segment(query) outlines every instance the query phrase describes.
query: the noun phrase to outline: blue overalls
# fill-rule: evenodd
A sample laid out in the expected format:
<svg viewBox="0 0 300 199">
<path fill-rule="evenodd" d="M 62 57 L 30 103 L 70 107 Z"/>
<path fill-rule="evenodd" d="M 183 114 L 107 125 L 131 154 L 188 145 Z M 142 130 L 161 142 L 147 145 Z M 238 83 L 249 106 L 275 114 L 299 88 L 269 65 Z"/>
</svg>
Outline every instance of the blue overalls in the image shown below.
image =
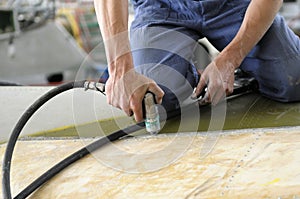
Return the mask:
<svg viewBox="0 0 300 199">
<path fill-rule="evenodd" d="M 134 63 L 137 71 L 153 79 L 162 87 L 166 94 L 163 100 L 163 105 L 168 109 L 178 108 L 179 103 L 190 96 L 198 81 L 198 77 L 195 66 L 192 61 L 195 49 L 198 44 L 198 40 L 205 37 L 220 51 L 229 44 L 236 34 L 240 27 L 250 0 L 131 0 L 135 10 L 135 18 L 131 26 L 131 44 L 133 52 Z M 265 35 L 247 56 L 240 66 L 240 68 L 255 77 L 259 84 L 260 93 L 272 99 L 284 102 L 300 100 L 300 39 L 290 30 L 281 16 L 277 15 L 272 25 Z"/>
</svg>

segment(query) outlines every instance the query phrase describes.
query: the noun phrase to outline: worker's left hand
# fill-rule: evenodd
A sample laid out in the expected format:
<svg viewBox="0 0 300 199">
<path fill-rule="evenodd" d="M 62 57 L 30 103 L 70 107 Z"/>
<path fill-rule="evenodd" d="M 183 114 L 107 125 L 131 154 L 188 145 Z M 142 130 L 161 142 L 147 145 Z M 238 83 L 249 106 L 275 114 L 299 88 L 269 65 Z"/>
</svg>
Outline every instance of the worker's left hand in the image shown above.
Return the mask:
<svg viewBox="0 0 300 199">
<path fill-rule="evenodd" d="M 200 94 L 206 85 L 207 85 L 207 90 L 205 95 L 201 101 L 202 102 L 207 103 L 211 103 L 215 105 L 222 100 L 229 94 L 233 92 L 234 77 L 235 65 L 231 63 L 228 59 L 224 59 L 221 55 L 213 61 L 208 65 L 204 71 L 197 71 L 200 73 L 201 77 L 199 82 L 192 96 L 193 99 L 197 98 Z"/>
</svg>

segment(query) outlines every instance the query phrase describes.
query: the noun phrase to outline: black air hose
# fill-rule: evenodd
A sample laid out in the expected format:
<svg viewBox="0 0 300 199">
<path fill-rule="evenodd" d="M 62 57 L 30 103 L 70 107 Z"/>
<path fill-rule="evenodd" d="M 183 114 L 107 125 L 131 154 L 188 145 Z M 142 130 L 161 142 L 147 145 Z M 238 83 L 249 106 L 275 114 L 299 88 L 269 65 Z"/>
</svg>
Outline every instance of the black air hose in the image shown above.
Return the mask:
<svg viewBox="0 0 300 199">
<path fill-rule="evenodd" d="M 117 132 L 111 134 L 106 137 L 101 138 L 90 144 L 82 148 L 76 152 L 70 155 L 47 171 L 35 180 L 23 190 L 14 198 L 16 199 L 21 199 L 25 198 L 35 191 L 38 188 L 57 174 L 65 168 L 80 159 L 99 148 L 109 143 L 119 139 L 129 134 L 137 131 L 143 128 L 144 128 L 144 122 L 143 122 L 131 126 L 125 129 L 117 131 Z"/>
<path fill-rule="evenodd" d="M 29 185 L 16 196 L 15 199 L 21 199 L 25 198 L 35 191 L 38 188 L 57 174 L 65 168 L 80 159 L 92 152 L 109 143 L 117 140 L 125 136 L 127 136 L 135 132 L 144 128 L 145 128 L 145 124 L 144 122 L 140 122 L 140 123 L 135 124 L 123 129 L 117 131 L 111 134 L 106 137 L 101 138 L 84 147 L 80 149 L 76 152 L 70 155 L 63 160 L 58 163 L 43 174 L 33 182 Z M 180 110 L 175 110 L 168 113 L 167 119 L 170 119 L 180 115 Z M 191 108 L 195 108 L 195 104 L 185 107 L 185 110 L 189 110 L 188 107 Z"/>
<path fill-rule="evenodd" d="M 79 88 L 92 89 L 104 93 L 104 88 L 103 84 L 97 87 L 97 83 L 93 83 L 84 81 L 80 81 L 78 82 L 70 82 L 54 88 L 42 96 L 31 105 L 23 114 L 13 130 L 13 131 L 7 144 L 7 147 L 4 156 L 2 171 L 3 173 L 2 180 L 3 198 L 8 199 L 12 198 L 11 192 L 10 179 L 10 175 L 11 161 L 15 145 L 20 134 L 23 128 L 27 122 L 36 111 L 49 100 L 59 94 L 68 90 L 75 88 Z M 22 199 L 27 197 L 43 184 L 53 177 L 58 173 L 68 166 L 73 163 L 104 145 L 111 142 L 121 138 L 127 135 L 135 132 L 144 128 L 145 126 L 144 122 L 142 122 L 128 127 L 111 134 L 106 137 L 101 138 L 77 151 L 58 163 L 43 174 L 23 190 L 14 198 Z M 179 110 L 168 113 L 168 118 L 171 118 L 180 114 Z"/>
<path fill-rule="evenodd" d="M 75 88 L 83 88 L 84 86 L 85 81 L 81 81 L 77 82 L 70 82 L 54 88 L 42 96 L 29 107 L 23 114 L 18 122 L 14 128 L 7 144 L 7 147 L 4 156 L 2 171 L 3 174 L 2 179 L 2 189 L 4 198 L 9 199 L 11 199 L 10 178 L 10 173 L 11 161 L 13 153 L 14 148 L 18 138 L 23 128 L 31 116 L 44 104 L 49 100 L 55 96 L 65 91 Z"/>
<path fill-rule="evenodd" d="M 97 86 L 97 83 L 93 83 L 84 81 L 79 81 L 77 82 L 72 82 L 64 84 L 53 89 L 48 92 L 42 96 L 29 107 L 23 114 L 13 130 L 13 131 L 8 142 L 4 157 L 2 172 L 3 172 L 2 181 L 3 197 L 6 199 L 11 199 L 10 174 L 11 161 L 13 153 L 14 148 L 18 138 L 23 128 L 32 115 L 44 104 L 49 100 L 55 96 L 65 91 L 75 88 L 79 88 L 92 89 L 104 93 L 104 86 Z M 119 139 L 132 133 L 144 128 L 145 126 L 144 122 L 140 122 L 142 123 L 135 124 L 124 129 L 115 132 L 106 137 L 101 138 L 77 151 L 58 163 L 39 177 L 16 196 L 15 198 L 25 198 L 35 191 L 39 187 L 58 173 L 71 164 L 104 145 L 111 142 Z M 249 81 L 248 84 L 236 89 L 233 93 L 234 95 L 238 95 L 252 91 L 254 89 L 253 85 L 257 85 L 253 81 Z M 195 104 L 191 104 L 182 110 L 178 109 L 167 113 L 167 118 L 165 119 L 170 119 L 180 115 L 182 111 L 188 111 L 195 108 Z"/>
</svg>

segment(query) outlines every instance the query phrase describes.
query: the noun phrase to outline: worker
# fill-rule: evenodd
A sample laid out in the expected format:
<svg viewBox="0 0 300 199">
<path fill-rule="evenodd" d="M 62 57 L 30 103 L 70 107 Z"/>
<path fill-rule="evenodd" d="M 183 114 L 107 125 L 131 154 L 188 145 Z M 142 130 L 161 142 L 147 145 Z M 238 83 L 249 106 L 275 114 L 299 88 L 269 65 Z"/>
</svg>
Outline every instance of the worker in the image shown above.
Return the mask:
<svg viewBox="0 0 300 199">
<path fill-rule="evenodd" d="M 180 104 L 184 99 L 191 98 L 195 99 L 202 91 L 207 86 L 206 93 L 202 101 L 214 104 L 219 103 L 225 96 L 233 92 L 234 80 L 234 72 L 238 67 L 256 79 L 259 84 L 259 91 L 265 96 L 275 100 L 284 102 L 300 100 L 300 40 L 290 29 L 278 12 L 282 4 L 282 0 L 131 0 L 136 14 L 131 25 L 130 40 L 128 35 L 128 0 L 94 0 L 97 17 L 105 44 L 106 54 L 109 65 L 109 78 L 106 84 L 106 91 L 108 103 L 123 110 L 128 115 L 134 115 L 136 121 L 142 121 L 142 100 L 146 92 L 150 91 L 154 93 L 158 103 L 162 103 L 167 110 L 179 108 Z M 205 37 L 220 52 L 204 70 L 197 70 L 192 62 L 195 46 L 198 40 Z"/>
</svg>

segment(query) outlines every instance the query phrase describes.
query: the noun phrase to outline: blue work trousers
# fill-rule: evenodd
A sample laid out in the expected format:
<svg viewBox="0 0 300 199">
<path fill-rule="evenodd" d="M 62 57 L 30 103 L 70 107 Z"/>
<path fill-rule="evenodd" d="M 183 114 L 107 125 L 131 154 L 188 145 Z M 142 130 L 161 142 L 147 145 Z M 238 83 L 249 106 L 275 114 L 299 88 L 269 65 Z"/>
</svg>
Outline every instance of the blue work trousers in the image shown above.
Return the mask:
<svg viewBox="0 0 300 199">
<path fill-rule="evenodd" d="M 199 39 L 206 37 L 214 47 L 221 51 L 230 43 L 237 33 L 241 25 L 250 0 L 131 0 L 135 10 L 135 18 L 131 26 L 131 44 L 133 52 L 134 63 L 137 71 L 153 79 L 162 87 L 166 94 L 163 100 L 164 106 L 168 109 L 178 108 L 178 104 L 190 96 L 199 79 L 196 70 L 195 62 L 193 62 Z M 272 25 L 264 36 L 246 57 L 240 66 L 241 69 L 247 72 L 257 80 L 259 84 L 259 89 L 262 94 L 272 99 L 283 102 L 296 101 L 300 101 L 300 40 L 289 28 L 281 16 L 277 15 Z"/>
</svg>

